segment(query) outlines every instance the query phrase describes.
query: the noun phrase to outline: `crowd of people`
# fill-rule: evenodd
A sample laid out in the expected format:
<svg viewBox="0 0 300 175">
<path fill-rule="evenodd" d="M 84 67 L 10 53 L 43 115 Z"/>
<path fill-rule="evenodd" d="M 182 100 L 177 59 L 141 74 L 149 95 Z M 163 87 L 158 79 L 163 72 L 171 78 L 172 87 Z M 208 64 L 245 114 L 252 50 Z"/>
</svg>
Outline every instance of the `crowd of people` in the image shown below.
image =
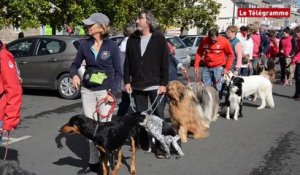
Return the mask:
<svg viewBox="0 0 300 175">
<path fill-rule="evenodd" d="M 125 38 L 119 46 L 106 37 L 109 32 L 109 20 L 107 16 L 101 13 L 95 13 L 83 21 L 88 33 L 89 37 L 86 41 L 81 44 L 76 57 L 70 69 L 74 87 L 78 89 L 81 85 L 82 102 L 85 115 L 90 118 L 104 122 L 111 121 L 111 115 L 110 110 L 116 101 L 114 97 L 117 91 L 122 90 L 122 100 L 119 107 L 118 115 L 125 115 L 128 111 L 133 99 L 135 105 L 133 110 L 137 112 L 150 112 L 164 120 L 164 108 L 168 101 L 164 94 L 169 81 L 174 80 L 178 78 L 178 69 L 185 73 L 188 71 L 174 56 L 176 50 L 172 44 L 167 42 L 162 32 L 157 30 L 157 23 L 153 14 L 149 11 L 141 11 L 137 17 L 134 23 L 127 24 L 124 29 Z M 258 26 L 250 23 L 248 26 L 241 26 L 239 29 L 235 26 L 229 26 L 226 31 L 227 38 L 219 35 L 218 30 L 214 28 L 210 29 L 207 37 L 203 39 L 198 48 L 195 60 L 195 74 L 200 74 L 199 66 L 202 61 L 204 66 L 202 72 L 201 81 L 207 85 L 214 86 L 219 93 L 219 97 L 222 98 L 223 75 L 231 71 L 237 76 L 247 76 L 259 74 L 261 70 L 257 68 L 270 69 L 270 62 L 274 63 L 279 62 L 281 67 L 281 81 L 284 81 L 285 58 L 289 57 L 293 57 L 293 63 L 296 68 L 295 75 L 296 83 L 295 100 L 300 100 L 300 60 L 300 26 L 294 29 L 286 28 L 283 31 L 283 36 L 279 41 L 275 31 L 267 31 L 265 25 Z M 94 144 L 90 141 L 90 151 L 89 166 L 81 170 L 78 174 L 84 174 L 98 171 L 99 167 L 99 156 Z M 78 70 L 84 60 L 86 64 L 86 70 L 81 80 L 78 74 Z M 154 152 L 157 158 L 164 158 L 163 151 L 158 147 Z M 141 143 L 140 147 L 147 150 L 146 146 Z M 142 128 L 140 132 L 146 132 Z"/>
<path fill-rule="evenodd" d="M 166 40 L 162 32 L 157 29 L 157 23 L 153 14 L 149 11 L 141 11 L 134 22 L 124 27 L 125 40 L 119 45 L 107 37 L 110 32 L 109 19 L 104 13 L 95 13 L 82 22 L 87 29 L 88 38 L 84 39 L 70 68 L 73 87 L 81 91 L 83 110 L 85 116 L 97 121 L 106 122 L 110 121 L 116 101 L 115 97 L 118 91 L 122 91 L 122 98 L 117 115 L 121 116 L 127 113 L 133 100 L 135 105 L 134 112 L 150 112 L 164 120 L 164 110 L 168 101 L 165 95 L 169 81 L 178 79 L 178 70 L 185 74 L 187 70 L 175 57 L 175 49 L 173 45 Z M 230 71 L 237 76 L 248 76 L 260 74 L 263 69 L 274 69 L 271 65 L 280 64 L 280 82 L 285 85 L 287 58 L 293 59 L 291 64 L 295 69 L 294 73 L 296 83 L 293 97 L 296 101 L 300 101 L 300 26 L 283 28 L 282 38 L 277 38 L 278 34 L 274 31 L 267 31 L 266 25 L 258 26 L 254 24 L 239 27 L 229 26 L 226 31 L 227 37 L 221 36 L 216 28 L 208 30 L 208 36 L 203 39 L 199 46 L 196 54 L 194 68 L 196 75 L 200 74 L 200 62 L 204 64 L 200 80 L 206 85 L 214 86 L 219 93 L 219 97 L 222 98 L 223 76 Z M 17 67 L 12 55 L 6 50 L 5 45 L 0 42 L 0 56 L 1 60 L 0 79 L 0 124 L 1 132 L 10 132 L 19 124 L 22 93 Z M 89 141 L 90 151 L 88 166 L 78 172 L 78 174 L 86 174 L 99 171 L 99 153 L 94 143 Z M 154 152 L 157 158 L 164 158 L 164 152 L 158 147 Z M 85 61 L 85 74 L 80 78 L 78 70 Z M 146 146 L 141 143 L 140 147 L 147 150 Z M 18 37 L 24 37 L 23 33 Z M 140 132 L 146 132 L 142 128 Z"/>
<path fill-rule="evenodd" d="M 197 51 L 194 66 L 196 74 L 199 74 L 199 68 L 200 62 L 203 62 L 204 67 L 202 71 L 202 82 L 206 85 L 210 85 L 215 86 L 219 93 L 221 99 L 222 93 L 223 75 L 230 71 L 237 76 L 247 76 L 260 74 L 263 70 L 270 71 L 275 71 L 275 64 L 280 63 L 280 83 L 284 85 L 291 85 L 286 83 L 287 79 L 286 70 L 290 65 L 292 68 L 296 83 L 295 88 L 295 92 L 293 97 L 296 101 L 300 101 L 299 89 L 300 77 L 299 70 L 300 64 L 299 60 L 300 54 L 299 46 L 300 42 L 299 33 L 300 26 L 293 26 L 293 28 L 287 27 L 282 30 L 282 36 L 274 31 L 267 31 L 266 25 L 258 26 L 254 24 L 248 24 L 250 25 L 240 27 L 239 29 L 235 26 L 229 26 L 226 30 L 227 38 L 218 34 L 218 29 L 210 29 L 207 36 L 200 44 Z M 292 59 L 291 65 L 287 61 L 288 58 Z M 280 35 L 280 39 L 276 37 Z"/>
</svg>

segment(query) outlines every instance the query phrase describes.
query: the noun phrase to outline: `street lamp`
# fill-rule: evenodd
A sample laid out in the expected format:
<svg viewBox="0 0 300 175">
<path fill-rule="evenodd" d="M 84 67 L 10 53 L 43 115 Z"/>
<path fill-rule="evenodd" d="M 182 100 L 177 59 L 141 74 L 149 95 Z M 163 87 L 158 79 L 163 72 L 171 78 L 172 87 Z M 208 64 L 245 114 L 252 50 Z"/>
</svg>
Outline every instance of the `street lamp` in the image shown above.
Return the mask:
<svg viewBox="0 0 300 175">
<path fill-rule="evenodd" d="M 232 21 L 232 25 L 235 25 L 235 0 L 233 0 L 233 14 Z"/>
</svg>

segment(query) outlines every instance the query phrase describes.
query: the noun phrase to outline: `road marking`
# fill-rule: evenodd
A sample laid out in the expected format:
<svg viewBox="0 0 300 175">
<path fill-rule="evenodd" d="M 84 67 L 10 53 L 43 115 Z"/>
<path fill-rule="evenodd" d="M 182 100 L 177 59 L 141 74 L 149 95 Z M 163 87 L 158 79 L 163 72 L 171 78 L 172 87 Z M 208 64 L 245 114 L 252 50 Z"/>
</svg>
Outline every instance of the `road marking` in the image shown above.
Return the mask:
<svg viewBox="0 0 300 175">
<path fill-rule="evenodd" d="M 9 144 L 15 143 L 20 141 L 33 137 L 31 136 L 22 136 L 24 137 L 14 138 L 10 137 L 8 143 Z M 6 145 L 7 143 L 8 138 L 7 137 L 3 137 L 2 139 L 2 143 L 1 141 L 0 145 Z"/>
</svg>

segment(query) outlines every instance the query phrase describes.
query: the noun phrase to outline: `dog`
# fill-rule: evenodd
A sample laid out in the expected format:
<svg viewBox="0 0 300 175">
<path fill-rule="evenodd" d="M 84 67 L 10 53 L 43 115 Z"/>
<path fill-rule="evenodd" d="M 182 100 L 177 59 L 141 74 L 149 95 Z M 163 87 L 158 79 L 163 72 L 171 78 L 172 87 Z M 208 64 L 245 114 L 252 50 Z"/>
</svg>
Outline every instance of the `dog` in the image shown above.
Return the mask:
<svg viewBox="0 0 300 175">
<path fill-rule="evenodd" d="M 122 157 L 122 153 L 121 148 L 127 139 L 130 137 L 132 154 L 131 158 L 130 173 L 132 174 L 136 174 L 136 151 L 134 135 L 140 122 L 142 121 L 141 115 L 138 113 L 134 113 L 136 114 L 127 115 L 120 117 L 109 122 L 98 122 L 83 115 L 77 115 L 72 117 L 67 124 L 64 125 L 61 129 L 62 132 L 72 134 L 80 134 L 89 139 L 93 141 L 99 150 L 102 158 L 102 166 L 104 175 L 108 174 L 108 161 L 113 175 L 116 175 L 121 166 Z M 117 150 L 118 156 L 117 164 L 115 166 L 113 159 L 115 150 Z"/>
<path fill-rule="evenodd" d="M 170 158 L 171 152 L 170 154 L 171 147 L 175 150 L 178 155 L 176 158 L 177 159 L 183 156 L 184 156 L 184 154 L 182 150 L 179 141 L 180 143 L 180 138 L 169 124 L 162 119 L 157 116 L 153 115 L 144 114 L 145 116 L 143 122 L 140 123 L 141 126 L 145 127 L 146 131 L 157 140 L 158 140 L 166 153 L 166 158 Z"/>
<path fill-rule="evenodd" d="M 211 120 L 212 121 L 216 121 L 218 117 L 219 101 L 219 97 L 217 90 L 211 86 L 203 86 L 197 83 L 189 83 L 187 86 L 187 88 L 191 90 L 196 95 L 199 105 L 197 105 L 197 108 L 199 112 L 204 120 L 204 122 L 205 126 L 209 128 Z"/>
<path fill-rule="evenodd" d="M 16 161 L 10 161 L 4 160 L 0 160 L 0 174 L 3 175 L 35 175 L 35 173 L 31 173 L 25 170 L 20 167 L 18 162 Z"/>
<path fill-rule="evenodd" d="M 274 108 L 276 106 L 275 105 L 272 93 L 272 85 L 271 81 L 267 78 L 263 76 L 259 75 L 251 75 L 253 76 L 237 77 L 234 78 L 238 78 L 236 81 L 240 81 L 238 80 L 239 79 L 243 79 L 244 82 L 242 86 L 242 98 L 247 97 L 254 94 L 254 101 L 256 101 L 256 98 L 259 97 L 261 98 L 261 105 L 258 107 L 256 108 L 259 110 L 264 109 L 266 106 L 267 104 L 270 108 Z"/>
<path fill-rule="evenodd" d="M 252 76 L 235 77 L 237 78 L 241 78 L 244 82 L 242 86 L 242 98 L 245 98 L 251 96 L 249 95 L 254 95 L 254 97 L 253 101 L 256 101 L 256 98 L 259 97 L 261 98 L 261 104 L 257 109 L 259 110 L 264 109 L 268 104 L 268 107 L 273 108 L 275 107 L 275 105 L 272 92 L 272 84 L 270 80 L 266 77 L 261 75 L 250 75 Z M 229 86 L 231 80 L 234 75 L 230 72 L 228 72 L 224 77 L 226 86 Z"/>
<path fill-rule="evenodd" d="M 294 63 L 293 65 L 292 63 L 292 59 L 291 57 L 287 57 L 285 60 L 285 80 L 283 85 L 287 85 L 291 86 L 292 85 L 292 81 L 294 77 L 295 67 Z"/>
<path fill-rule="evenodd" d="M 261 73 L 259 74 L 264 76 L 269 79 L 270 79 L 271 83 L 275 83 L 275 78 L 276 74 L 275 67 L 275 63 L 271 58 L 267 63 L 267 67 L 264 67 Z"/>
<path fill-rule="evenodd" d="M 183 143 L 187 142 L 188 133 L 191 133 L 193 138 L 197 139 L 204 138 L 208 136 L 208 128 L 205 124 L 206 121 L 203 120 L 203 113 L 200 113 L 198 106 L 200 105 L 195 93 L 181 83 L 180 81 L 174 80 L 169 82 L 167 86 L 167 91 L 166 93 L 170 100 L 169 109 L 170 116 L 173 126 L 177 130 L 181 140 Z"/>
<path fill-rule="evenodd" d="M 225 100 L 225 104 L 227 111 L 226 115 L 226 119 L 230 119 L 230 114 L 234 114 L 234 120 L 238 120 L 239 115 L 241 118 L 242 116 L 242 107 L 243 101 L 242 92 L 242 88 L 244 81 L 245 80 L 241 78 L 237 78 L 233 76 L 226 89 L 227 89 L 227 92 Z"/>
</svg>

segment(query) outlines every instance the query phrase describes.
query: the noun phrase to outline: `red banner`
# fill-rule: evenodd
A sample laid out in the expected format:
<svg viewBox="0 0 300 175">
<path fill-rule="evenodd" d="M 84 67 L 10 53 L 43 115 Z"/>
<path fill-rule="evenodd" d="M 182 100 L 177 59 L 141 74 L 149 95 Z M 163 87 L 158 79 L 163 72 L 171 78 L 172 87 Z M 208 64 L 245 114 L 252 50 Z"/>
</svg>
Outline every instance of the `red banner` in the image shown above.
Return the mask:
<svg viewBox="0 0 300 175">
<path fill-rule="evenodd" d="M 291 12 L 290 8 L 238 8 L 237 16 L 240 17 L 260 17 L 265 18 L 263 17 L 280 18 L 289 18 L 291 13 Z"/>
</svg>

